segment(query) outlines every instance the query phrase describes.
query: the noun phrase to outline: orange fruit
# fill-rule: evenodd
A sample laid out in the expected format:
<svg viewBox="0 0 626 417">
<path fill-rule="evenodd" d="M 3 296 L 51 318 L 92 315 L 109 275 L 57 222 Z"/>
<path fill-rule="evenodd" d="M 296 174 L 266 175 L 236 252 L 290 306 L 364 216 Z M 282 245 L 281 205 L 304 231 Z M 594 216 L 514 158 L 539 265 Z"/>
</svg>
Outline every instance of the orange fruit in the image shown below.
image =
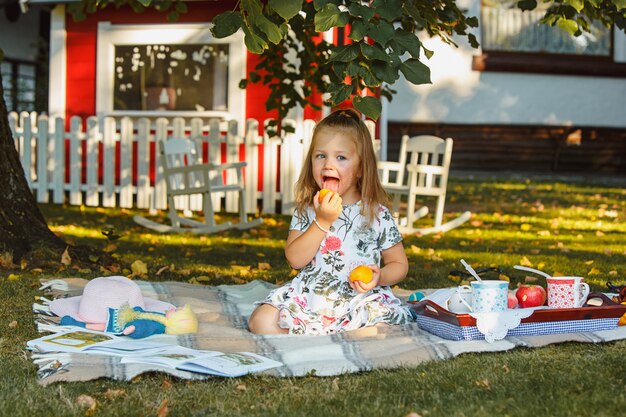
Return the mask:
<svg viewBox="0 0 626 417">
<path fill-rule="evenodd" d="M 352 270 L 349 276 L 350 281 L 360 281 L 366 284 L 370 282 L 373 278 L 373 271 L 368 266 L 362 265 Z"/>
<path fill-rule="evenodd" d="M 332 191 L 328 189 L 324 188 L 320 190 L 319 195 L 319 202 L 321 203 L 323 199 L 328 193 L 332 193 Z"/>
</svg>

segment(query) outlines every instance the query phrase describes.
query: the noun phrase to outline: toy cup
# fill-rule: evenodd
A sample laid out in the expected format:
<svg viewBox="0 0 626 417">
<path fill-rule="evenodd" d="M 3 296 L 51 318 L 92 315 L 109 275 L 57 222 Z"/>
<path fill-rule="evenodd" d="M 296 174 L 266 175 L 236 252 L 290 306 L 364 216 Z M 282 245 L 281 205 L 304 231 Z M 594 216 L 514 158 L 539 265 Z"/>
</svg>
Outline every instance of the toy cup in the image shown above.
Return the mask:
<svg viewBox="0 0 626 417">
<path fill-rule="evenodd" d="M 551 308 L 577 308 L 582 306 L 586 301 L 589 294 L 589 288 L 588 284 L 584 283 L 582 277 L 551 277 L 547 279 L 547 290 L 548 306 Z"/>
<path fill-rule="evenodd" d="M 448 310 L 454 313 L 460 314 L 461 313 L 467 313 L 472 311 L 471 302 L 472 304 L 472 288 L 467 285 L 463 285 L 456 288 L 456 290 L 450 298 L 446 302 Z"/>
<path fill-rule="evenodd" d="M 481 281 L 473 281 L 470 283 L 473 290 L 472 301 L 472 310 L 474 313 L 495 312 L 507 311 L 508 295 L 508 281 L 492 280 L 483 280 Z"/>
</svg>

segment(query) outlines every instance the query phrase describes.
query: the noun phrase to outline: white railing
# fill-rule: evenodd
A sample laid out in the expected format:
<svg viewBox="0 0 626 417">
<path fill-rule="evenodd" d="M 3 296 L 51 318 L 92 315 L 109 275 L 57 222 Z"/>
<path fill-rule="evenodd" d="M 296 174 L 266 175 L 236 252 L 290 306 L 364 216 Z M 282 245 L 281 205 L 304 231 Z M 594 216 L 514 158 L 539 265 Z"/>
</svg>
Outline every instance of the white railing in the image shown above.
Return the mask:
<svg viewBox="0 0 626 417">
<path fill-rule="evenodd" d="M 302 167 L 302 162 L 311 139 L 315 122 L 309 119 L 298 125 L 290 119 L 283 123 L 295 126 L 296 132 L 273 137 L 259 133 L 259 122 L 252 119 L 247 121 L 243 138 L 237 135 L 238 127 L 235 121 L 226 122 L 216 119 L 158 118 L 155 123 L 144 117 L 135 121 L 129 118 L 105 118 L 89 117 L 85 122 L 77 116 L 71 118 L 69 131 L 65 131 L 65 120 L 61 118 L 50 119 L 46 116 L 33 113 L 9 113 L 9 123 L 28 183 L 35 194 L 38 202 L 77 205 L 150 209 L 167 209 L 165 184 L 158 159 L 156 142 L 173 137 L 189 137 L 203 142 L 204 155 L 211 163 L 247 161 L 245 174 L 247 209 L 249 213 L 257 212 L 259 202 L 262 213 L 292 214 L 294 206 L 294 186 Z M 237 212 L 237 195 L 229 192 L 226 197 L 215 195 L 214 206 L 228 212 Z M 201 210 L 201 201 L 191 198 L 182 209 Z M 370 131 L 375 132 L 374 123 L 367 121 Z"/>
</svg>

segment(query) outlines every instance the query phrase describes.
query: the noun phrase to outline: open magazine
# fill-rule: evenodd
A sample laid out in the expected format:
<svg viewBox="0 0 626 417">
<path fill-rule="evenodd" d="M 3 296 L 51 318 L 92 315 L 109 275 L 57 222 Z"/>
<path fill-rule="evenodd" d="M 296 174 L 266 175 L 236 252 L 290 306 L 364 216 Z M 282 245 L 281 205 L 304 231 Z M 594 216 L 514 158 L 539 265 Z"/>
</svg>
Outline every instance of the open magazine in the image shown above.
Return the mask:
<svg viewBox="0 0 626 417">
<path fill-rule="evenodd" d="M 170 349 L 147 355 L 123 357 L 121 363 L 136 363 L 151 364 L 199 373 L 228 377 L 234 377 L 282 366 L 282 363 L 250 352 L 222 353 L 224 352 L 196 350 L 173 345 Z"/>
<path fill-rule="evenodd" d="M 41 337 L 27 342 L 27 347 L 31 350 L 41 353 L 54 352 L 85 353 L 118 356 L 143 355 L 155 353 L 169 348 L 173 345 L 163 343 L 145 340 L 138 340 L 120 337 L 106 333 L 93 331 L 78 327 L 68 327 L 68 330 Z"/>
<path fill-rule="evenodd" d="M 150 364 L 194 372 L 219 376 L 235 377 L 284 365 L 282 363 L 250 352 L 225 353 L 216 351 L 198 350 L 191 349 L 176 345 L 146 340 L 137 340 L 125 337 L 120 337 L 106 333 L 93 331 L 78 327 L 67 327 L 67 330 L 38 338 L 27 342 L 27 348 L 38 353 L 61 352 L 95 354 L 117 356 L 121 356 L 121 363 L 137 363 Z"/>
</svg>

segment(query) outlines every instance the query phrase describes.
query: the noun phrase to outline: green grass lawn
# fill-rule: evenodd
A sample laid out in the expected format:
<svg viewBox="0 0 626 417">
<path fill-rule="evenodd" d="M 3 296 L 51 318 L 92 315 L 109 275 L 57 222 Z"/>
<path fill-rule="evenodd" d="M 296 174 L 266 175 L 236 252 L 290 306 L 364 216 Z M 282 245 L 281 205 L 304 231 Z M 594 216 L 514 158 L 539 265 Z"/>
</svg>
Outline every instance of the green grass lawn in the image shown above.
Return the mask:
<svg viewBox="0 0 626 417">
<path fill-rule="evenodd" d="M 27 264 L 15 270 L 0 270 L 0 370 L 0 416 L 189 416 L 276 415 L 405 416 L 412 412 L 425 416 L 623 416 L 626 403 L 626 341 L 597 345 L 572 343 L 498 353 L 464 354 L 452 360 L 426 363 L 418 367 L 329 377 L 276 378 L 256 375 L 235 379 L 216 378 L 202 382 L 179 380 L 160 373 L 145 374 L 128 383 L 106 380 L 38 386 L 36 368 L 24 347 L 27 340 L 38 337 L 30 307 L 38 294 L 39 279 L 74 276 L 92 278 L 112 272 L 60 266 L 58 262 L 40 270 Z M 546 179 L 526 180 L 482 178 L 464 180 L 457 177 L 450 180 L 446 216 L 450 219 L 467 209 L 473 211 L 472 221 L 443 235 L 407 236 L 404 242 L 410 265 L 409 274 L 400 286 L 407 289 L 433 288 L 457 285 L 448 272 L 462 268 L 458 259 L 464 258 L 474 266 L 499 266 L 514 286 L 527 275 L 511 268 L 519 263 L 555 274 L 584 276 L 593 291 L 604 290 L 607 281 L 626 285 L 626 181 Z M 284 258 L 283 249 L 290 218 L 286 216 L 265 216 L 265 225 L 248 231 L 231 231 L 207 236 L 155 234 L 134 224 L 131 217 L 138 211 L 46 205 L 41 207 L 52 229 L 74 243 L 85 243 L 111 251 L 121 267 L 117 274 L 131 275 L 142 261 L 149 272 L 143 279 L 194 282 L 200 285 L 241 284 L 258 278 L 279 284 L 289 280 L 291 271 Z M 110 243 L 102 232 L 111 229 L 123 237 Z M 423 225 L 433 221 L 430 215 Z"/>
</svg>

